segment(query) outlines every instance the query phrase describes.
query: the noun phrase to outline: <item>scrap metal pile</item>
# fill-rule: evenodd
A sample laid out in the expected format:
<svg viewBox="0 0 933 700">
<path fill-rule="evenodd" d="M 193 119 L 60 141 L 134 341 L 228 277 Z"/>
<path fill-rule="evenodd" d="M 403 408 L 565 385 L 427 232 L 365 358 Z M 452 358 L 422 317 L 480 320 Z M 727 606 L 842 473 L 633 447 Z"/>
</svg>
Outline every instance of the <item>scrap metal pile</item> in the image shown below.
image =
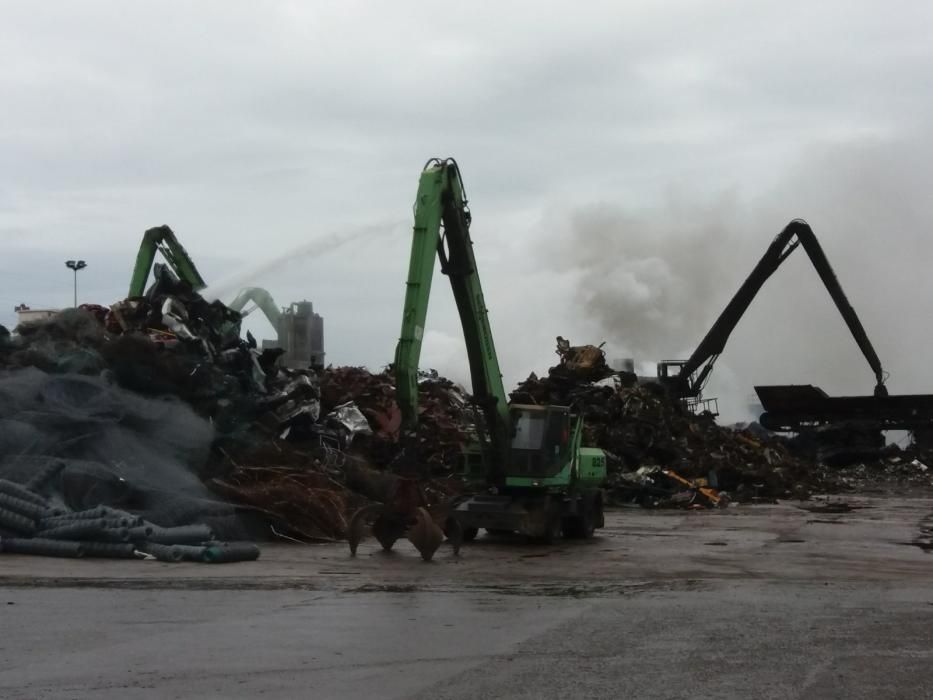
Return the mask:
<svg viewBox="0 0 933 700">
<path fill-rule="evenodd" d="M 417 505 L 437 521 L 464 485 L 455 474 L 463 444 L 476 439 L 477 414 L 469 396 L 451 382 L 430 372 L 420 377 L 420 425 L 413 431 L 403 430 L 391 371 L 372 373 L 358 366 L 296 371 L 277 364 L 278 350 L 260 350 L 250 335 L 240 339 L 240 315 L 218 302 L 209 302 L 158 266 L 155 281 L 145 295 L 106 307 L 90 306 L 63 312 L 49 320 L 21 326 L 14 337 L 0 327 L 0 487 L 0 533 L 5 551 L 41 551 L 66 555 L 137 556 L 140 551 L 165 559 L 225 560 L 252 557 L 256 548 L 219 548 L 217 542 L 278 536 L 308 541 L 351 537 L 351 514 L 373 503 Z M 557 340 L 560 362 L 541 379 L 532 374 L 510 396 L 517 403 L 571 405 L 585 416 L 586 443 L 605 449 L 609 462 L 611 492 L 616 500 L 654 505 L 723 504 L 722 492 L 739 501 L 805 495 L 846 486 L 836 476 L 794 456 L 783 441 L 758 431 L 719 427 L 710 415 L 693 415 L 658 385 L 637 383 L 634 375 L 608 369 L 601 349 Z"/>
<path fill-rule="evenodd" d="M 559 364 L 551 368 L 545 378 L 531 375 L 511 393 L 511 401 L 520 403 L 570 405 L 585 416 L 586 441 L 605 450 L 609 461 L 610 487 L 615 500 L 648 505 L 714 503 L 716 492 L 727 492 L 732 500 L 746 501 L 760 498 L 805 497 L 811 492 L 834 488 L 832 476 L 791 454 L 783 440 L 768 435 L 763 431 L 735 430 L 717 425 L 712 414 L 693 415 L 682 403 L 671 397 L 662 385 L 636 382 L 635 374 L 612 371 L 607 365 L 602 350 L 594 346 L 571 347 L 564 339 L 558 338 Z"/>
<path fill-rule="evenodd" d="M 222 440 L 211 466 L 211 488 L 238 503 L 249 504 L 270 517 L 277 533 L 306 540 L 329 540 L 347 537 L 351 515 L 366 504 L 390 502 L 401 481 L 414 483 L 425 506 L 442 503 L 461 490 L 463 484 L 452 475 L 473 421 L 467 396 L 450 381 L 429 374 L 422 379 L 422 417 L 416 431 L 403 431 L 390 372 L 372 373 L 361 367 L 336 367 L 312 375 L 315 399 L 320 405 L 319 420 L 306 424 L 301 431 L 269 421 L 260 416 L 250 427 L 249 439 L 228 444 Z"/>
<path fill-rule="evenodd" d="M 62 467 L 42 498 L 77 520 L 97 513 L 98 506 L 118 509 L 159 529 L 202 524 L 223 539 L 258 538 L 273 534 L 305 540 L 344 538 L 353 512 L 375 501 L 386 502 L 405 476 L 413 478 L 425 506 L 446 500 L 459 489 L 458 480 L 447 479 L 472 422 L 468 398 L 454 384 L 433 374 L 422 377 L 422 421 L 417 431 L 403 432 L 390 374 L 349 367 L 316 371 L 284 369 L 275 362 L 280 350 L 259 350 L 250 336 L 240 340 L 239 315 L 217 302 L 210 303 L 162 269 L 145 297 L 129 299 L 109 307 L 83 307 L 0 335 L 0 477 L 22 486 L 52 464 Z M 0 538 L 39 532 L 46 513 L 32 515 L 37 522 L 24 530 L 0 526 Z M 120 536 L 109 531 L 88 535 L 114 543 Z"/>
</svg>

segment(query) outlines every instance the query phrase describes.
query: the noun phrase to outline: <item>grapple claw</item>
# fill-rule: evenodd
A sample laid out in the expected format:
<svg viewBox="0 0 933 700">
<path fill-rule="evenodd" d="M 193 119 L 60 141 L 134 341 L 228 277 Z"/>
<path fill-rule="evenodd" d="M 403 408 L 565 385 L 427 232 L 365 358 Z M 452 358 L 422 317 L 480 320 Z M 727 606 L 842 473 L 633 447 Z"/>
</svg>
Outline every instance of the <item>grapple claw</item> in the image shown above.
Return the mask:
<svg viewBox="0 0 933 700">
<path fill-rule="evenodd" d="M 461 547 L 463 542 L 463 532 L 462 527 L 459 522 L 452 516 L 447 519 L 445 526 L 445 533 L 452 547 L 454 556 L 459 556 Z"/>
<path fill-rule="evenodd" d="M 350 521 L 347 532 L 347 536 L 351 557 L 355 556 L 360 542 L 364 539 L 369 521 L 375 519 L 373 526 L 373 533 L 386 550 L 391 547 L 398 535 L 386 545 L 381 536 L 385 536 L 384 528 L 377 528 L 377 523 L 384 519 L 385 506 L 381 504 L 371 504 L 356 511 Z"/>
<path fill-rule="evenodd" d="M 409 541 L 414 545 L 421 555 L 424 561 L 430 561 L 444 538 L 443 531 L 438 526 L 425 508 L 419 507 L 415 512 L 416 523 L 409 529 L 408 536 Z"/>
<path fill-rule="evenodd" d="M 390 551 L 395 543 L 405 532 L 405 522 L 400 518 L 382 513 L 374 522 L 372 528 L 372 533 L 385 551 Z"/>
</svg>

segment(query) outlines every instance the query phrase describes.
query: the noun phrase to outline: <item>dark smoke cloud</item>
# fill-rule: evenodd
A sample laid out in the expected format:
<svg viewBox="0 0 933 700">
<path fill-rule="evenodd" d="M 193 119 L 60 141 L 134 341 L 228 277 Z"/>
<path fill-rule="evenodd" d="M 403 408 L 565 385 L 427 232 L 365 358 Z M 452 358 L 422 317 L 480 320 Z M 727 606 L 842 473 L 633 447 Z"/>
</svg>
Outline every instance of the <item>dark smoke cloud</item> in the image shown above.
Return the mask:
<svg viewBox="0 0 933 700">
<path fill-rule="evenodd" d="M 926 133 L 895 139 L 864 139 L 810 148 L 766 193 L 753 199 L 731 192 L 705 203 L 685 195 L 671 196 L 665 209 L 633 212 L 610 204 L 596 204 L 569 211 L 548 245 L 547 258 L 555 270 L 577 270 L 574 296 L 580 308 L 596 323 L 613 356 L 632 355 L 642 362 L 688 356 L 777 233 L 794 217 L 806 218 L 813 227 L 890 375 L 889 388 L 898 393 L 933 393 L 933 371 L 926 357 L 933 335 L 926 308 L 933 297 L 933 278 L 929 269 L 933 204 L 927 194 L 933 181 L 932 150 Z M 795 253 L 766 285 L 733 334 L 706 393 L 727 398 L 722 412 L 726 418 L 742 418 L 755 383 L 814 383 L 835 394 L 868 393 L 872 385 L 870 371 L 802 250 Z"/>
<path fill-rule="evenodd" d="M 698 205 L 672 199 L 669 207 L 661 211 L 634 213 L 609 204 L 595 204 L 570 212 L 563 223 L 563 230 L 549 253 L 560 268 L 581 270 L 575 298 L 581 310 L 595 321 L 615 351 L 630 353 L 641 360 L 656 359 L 665 354 L 673 356 L 683 352 L 692 338 L 701 332 L 708 315 L 707 310 L 723 296 L 720 268 L 734 261 L 741 241 L 737 231 L 737 213 L 735 201 L 729 196 L 709 205 Z"/>
</svg>

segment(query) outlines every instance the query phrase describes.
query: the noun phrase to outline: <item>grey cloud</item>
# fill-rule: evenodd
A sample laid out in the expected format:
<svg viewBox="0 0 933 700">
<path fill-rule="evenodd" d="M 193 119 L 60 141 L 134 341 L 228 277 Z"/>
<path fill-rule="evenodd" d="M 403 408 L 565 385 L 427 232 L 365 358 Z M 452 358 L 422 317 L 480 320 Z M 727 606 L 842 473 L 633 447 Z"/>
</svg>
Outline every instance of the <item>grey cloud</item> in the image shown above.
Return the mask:
<svg viewBox="0 0 933 700">
<path fill-rule="evenodd" d="M 442 6 L 423 2 L 262 3 L 5 3 L 0 31 L 0 163 L 0 236 L 4 269 L 30 267 L 30 273 L 0 277 L 0 303 L 58 299 L 60 257 L 80 254 L 93 262 L 97 301 L 122 295 L 141 232 L 164 222 L 176 230 L 210 282 L 253 273 L 270 259 L 289 258 L 253 282 L 268 287 L 279 301 L 310 297 L 326 320 L 331 360 L 378 365 L 390 359 L 399 323 L 409 236 L 396 222 L 410 219 L 419 166 L 431 155 L 455 155 L 461 162 L 474 209 L 474 236 L 507 380 L 549 364 L 555 334 L 627 343 L 640 354 L 684 352 L 771 237 L 793 215 L 812 217 L 853 297 L 876 326 L 892 315 L 887 283 L 857 276 L 868 263 L 836 240 L 837 231 L 859 231 L 867 257 L 875 230 L 885 230 L 887 248 L 923 246 L 919 232 L 929 220 L 916 145 L 927 141 L 916 129 L 931 117 L 928 28 L 933 10 L 922 3 L 883 8 L 870 3 L 767 2 L 741 5 L 724 1 L 698 3 L 506 3 Z M 579 294 L 587 265 L 601 266 L 606 292 L 591 289 L 589 304 L 644 295 L 667 311 L 655 326 L 634 307 L 625 316 L 652 330 L 638 337 L 608 313 L 588 313 Z M 458 327 L 445 280 L 439 278 L 429 317 L 441 358 L 454 368 Z M 741 364 L 762 350 L 744 333 L 763 335 L 750 317 L 723 360 L 738 383 L 762 376 L 761 365 Z M 288 255 L 321 239 L 369 225 L 391 233 L 364 237 L 334 252 Z M 766 289 L 759 314 L 811 332 L 823 321 L 796 321 Z M 793 372 L 810 357 L 803 349 L 761 362 Z M 885 274 L 893 276 L 913 263 L 875 247 Z M 567 252 L 559 240 L 590 225 L 601 231 Z M 684 279 L 683 258 L 702 260 L 709 279 Z M 772 285 L 796 284 L 794 266 Z M 913 279 L 889 294 L 925 285 Z M 724 241 L 704 230 L 731 231 Z M 624 260 L 619 269 L 598 258 Z M 541 249 L 567 258 L 558 264 Z"/>
<path fill-rule="evenodd" d="M 553 267 L 581 271 L 572 296 L 616 349 L 649 361 L 688 356 L 777 232 L 793 217 L 806 217 L 814 228 L 887 368 L 892 390 L 907 393 L 933 391 L 933 372 L 920 349 L 928 346 L 933 336 L 925 315 L 933 284 L 927 272 L 933 209 L 924 193 L 933 178 L 928 134 L 915 132 L 898 139 L 867 139 L 840 145 L 815 147 L 783 175 L 773 189 L 752 199 L 730 195 L 713 202 L 672 202 L 665 208 L 633 213 L 607 204 L 568 211 L 560 233 L 551 239 L 542 259 Z M 747 312 L 719 362 L 726 370 L 715 375 L 709 391 L 729 395 L 733 405 L 724 408 L 731 415 L 739 414 L 755 383 L 815 383 L 834 393 L 863 393 L 871 389 L 870 372 L 804 254 L 799 251 L 776 273 Z"/>
</svg>

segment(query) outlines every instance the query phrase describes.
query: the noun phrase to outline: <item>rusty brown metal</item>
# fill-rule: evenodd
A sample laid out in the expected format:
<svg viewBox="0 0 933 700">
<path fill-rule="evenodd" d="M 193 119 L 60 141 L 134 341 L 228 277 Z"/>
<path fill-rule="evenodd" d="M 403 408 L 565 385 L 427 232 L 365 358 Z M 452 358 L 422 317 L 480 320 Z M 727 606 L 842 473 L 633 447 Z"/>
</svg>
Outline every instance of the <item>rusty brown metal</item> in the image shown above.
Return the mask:
<svg viewBox="0 0 933 700">
<path fill-rule="evenodd" d="M 389 487 L 386 502 L 374 504 L 361 508 L 352 516 L 348 529 L 348 540 L 351 556 L 355 556 L 360 542 L 364 539 L 367 529 L 386 551 L 390 551 L 398 540 L 405 537 L 414 545 L 425 561 L 430 561 L 444 539 L 444 531 L 437 522 L 447 522 L 447 507 L 439 505 L 429 505 L 421 484 L 417 479 L 394 477 Z M 459 538 L 454 543 L 455 554 L 459 553 Z"/>
<path fill-rule="evenodd" d="M 414 545 L 421 555 L 424 561 L 430 561 L 444 539 L 443 531 L 434 521 L 429 512 L 423 507 L 418 507 L 415 512 L 416 523 L 408 530 L 408 539 Z"/>
</svg>

